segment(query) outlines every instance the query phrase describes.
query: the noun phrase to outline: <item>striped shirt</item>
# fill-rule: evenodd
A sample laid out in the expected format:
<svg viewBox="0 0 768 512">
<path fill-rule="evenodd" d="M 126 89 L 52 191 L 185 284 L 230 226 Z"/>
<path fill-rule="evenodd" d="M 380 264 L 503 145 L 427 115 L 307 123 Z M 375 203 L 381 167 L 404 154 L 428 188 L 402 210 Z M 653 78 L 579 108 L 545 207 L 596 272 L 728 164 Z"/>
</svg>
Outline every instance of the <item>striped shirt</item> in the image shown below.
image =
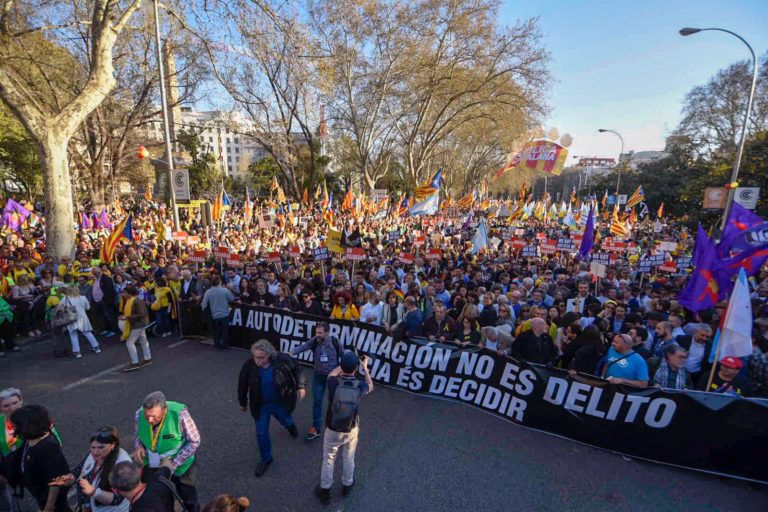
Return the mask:
<svg viewBox="0 0 768 512">
<path fill-rule="evenodd" d="M 187 441 L 183 448 L 172 461 L 172 472 L 185 463 L 197 450 L 201 442 L 201 437 L 198 429 L 187 408 L 184 408 L 179 415 L 180 426 L 182 438 Z M 135 449 L 143 445 L 138 436 L 139 426 L 139 415 L 143 413 L 143 409 L 138 409 L 135 415 L 135 422 L 134 440 Z M 153 427 L 153 430 L 158 427 Z"/>
</svg>

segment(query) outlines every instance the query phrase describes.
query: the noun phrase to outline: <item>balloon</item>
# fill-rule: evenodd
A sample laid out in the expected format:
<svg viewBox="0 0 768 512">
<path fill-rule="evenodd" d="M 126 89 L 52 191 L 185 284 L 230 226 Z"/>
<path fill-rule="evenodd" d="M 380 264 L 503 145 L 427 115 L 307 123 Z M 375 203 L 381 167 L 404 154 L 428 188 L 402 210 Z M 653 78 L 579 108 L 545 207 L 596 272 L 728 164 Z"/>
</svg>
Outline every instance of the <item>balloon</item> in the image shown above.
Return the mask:
<svg viewBox="0 0 768 512">
<path fill-rule="evenodd" d="M 560 138 L 560 142 L 561 146 L 565 147 L 569 147 L 573 142 L 573 138 L 570 134 L 566 133 Z"/>
<path fill-rule="evenodd" d="M 549 140 L 556 140 L 559 136 L 559 131 L 555 126 L 548 131 L 547 136 Z"/>
<path fill-rule="evenodd" d="M 149 156 L 149 152 L 146 147 L 142 146 L 138 146 L 138 158 L 141 159 L 147 158 Z"/>
</svg>

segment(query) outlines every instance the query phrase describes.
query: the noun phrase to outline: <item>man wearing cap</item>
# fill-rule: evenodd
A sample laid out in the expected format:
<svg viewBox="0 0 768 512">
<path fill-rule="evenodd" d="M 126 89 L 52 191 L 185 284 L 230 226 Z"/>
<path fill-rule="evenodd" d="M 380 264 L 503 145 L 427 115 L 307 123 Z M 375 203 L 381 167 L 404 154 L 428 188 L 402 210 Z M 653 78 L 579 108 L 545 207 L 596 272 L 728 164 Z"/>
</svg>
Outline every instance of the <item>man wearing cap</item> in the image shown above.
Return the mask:
<svg viewBox="0 0 768 512">
<path fill-rule="evenodd" d="M 368 358 L 364 355 L 361 360 L 352 351 L 347 351 L 342 355 L 340 365 L 331 372 L 328 377 L 328 394 L 329 398 L 325 421 L 326 428 L 324 433 L 323 454 L 323 461 L 321 469 L 320 484 L 316 489 L 316 494 L 323 505 L 330 504 L 330 491 L 333 484 L 334 466 L 339 449 L 341 449 L 343 466 L 342 473 L 342 495 L 346 497 L 351 492 L 354 482 L 355 455 L 359 436 L 359 414 L 356 406 L 352 416 L 349 428 L 340 428 L 337 421 L 342 409 L 339 405 L 341 400 L 334 402 L 334 396 L 342 385 L 346 394 L 350 387 L 357 390 L 357 406 L 362 396 L 373 391 L 374 386 L 368 370 Z M 365 381 L 356 379 L 356 371 L 362 362 L 360 371 Z"/>
<path fill-rule="evenodd" d="M 717 393 L 746 397 L 750 395 L 750 383 L 746 378 L 739 375 L 743 366 L 741 359 L 730 356 L 721 360 L 716 374 L 714 376 L 711 385 L 707 388 L 709 378 L 709 374 L 705 373 L 701 375 L 698 382 L 697 389 Z"/>
</svg>

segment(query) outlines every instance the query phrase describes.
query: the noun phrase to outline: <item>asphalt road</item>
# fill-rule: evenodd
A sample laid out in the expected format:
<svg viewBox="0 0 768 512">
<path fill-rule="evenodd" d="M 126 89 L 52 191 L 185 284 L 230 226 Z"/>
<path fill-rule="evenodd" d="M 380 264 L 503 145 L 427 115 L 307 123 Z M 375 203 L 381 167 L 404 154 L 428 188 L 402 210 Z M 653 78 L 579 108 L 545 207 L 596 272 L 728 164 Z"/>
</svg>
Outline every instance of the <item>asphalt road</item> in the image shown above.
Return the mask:
<svg viewBox="0 0 768 512">
<path fill-rule="evenodd" d="M 124 375 L 118 368 L 129 360 L 123 346 L 115 338 L 105 343 L 102 355 L 86 353 L 82 359 L 53 360 L 50 341 L 38 343 L 0 360 L 0 388 L 11 386 L 22 388 L 27 403 L 42 403 L 50 409 L 65 442 L 65 452 L 71 465 L 77 464 L 87 452 L 89 434 L 102 425 L 116 425 L 132 446 L 133 415 L 146 393 L 160 389 L 171 399 L 187 404 L 204 438 L 198 454 L 201 473 L 200 494 L 205 501 L 222 492 L 250 498 L 253 511 L 336 510 L 363 511 L 458 510 L 489 511 L 504 510 L 559 511 L 574 510 L 605 511 L 755 511 L 768 509 L 768 487 L 634 460 L 516 426 L 470 407 L 379 387 L 364 400 L 354 493 L 345 499 L 340 496 L 339 463 L 332 504 L 322 508 L 312 492 L 319 479 L 321 439 L 307 445 L 302 438 L 294 440 L 277 422 L 272 423 L 274 462 L 262 479 L 252 477 L 258 454 L 253 422 L 249 414 L 240 412 L 236 399 L 236 377 L 247 352 L 232 350 L 220 354 L 197 342 L 169 338 L 152 341 L 154 365 Z M 298 406 L 295 417 L 303 436 L 311 421 L 311 402 L 307 399 Z"/>
</svg>

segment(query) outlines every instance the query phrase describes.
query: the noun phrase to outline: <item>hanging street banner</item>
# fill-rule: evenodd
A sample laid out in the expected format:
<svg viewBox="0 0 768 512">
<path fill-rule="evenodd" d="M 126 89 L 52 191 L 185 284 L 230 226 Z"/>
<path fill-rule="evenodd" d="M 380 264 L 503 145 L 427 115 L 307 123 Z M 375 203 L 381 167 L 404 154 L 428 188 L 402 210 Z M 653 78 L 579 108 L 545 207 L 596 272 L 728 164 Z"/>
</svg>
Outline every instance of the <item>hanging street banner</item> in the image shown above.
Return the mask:
<svg viewBox="0 0 768 512">
<path fill-rule="evenodd" d="M 768 400 L 693 391 L 675 391 L 656 388 L 641 389 L 611 384 L 600 378 L 579 374 L 572 377 L 567 371 L 519 361 L 479 347 L 461 347 L 431 342 L 425 339 L 397 340 L 382 327 L 355 321 L 334 320 L 330 322 L 330 335 L 338 338 L 344 346 L 370 357 L 370 373 L 375 383 L 406 391 L 464 403 L 513 423 L 632 457 L 739 478 L 768 483 L 768 443 L 760 442 L 768 438 Z M 268 339 L 279 351 L 286 352 L 313 338 L 316 324 L 327 319 L 263 306 L 235 305 L 230 318 L 231 346 L 247 349 L 256 339 Z M 300 362 L 311 365 L 313 355 L 308 351 L 299 355 Z"/>
<path fill-rule="evenodd" d="M 528 142 L 521 152 L 515 155 L 513 159 L 508 166 L 515 169 L 532 169 L 545 172 L 554 175 L 560 175 L 567 159 L 568 151 L 566 148 L 552 141 L 542 140 Z"/>
</svg>

